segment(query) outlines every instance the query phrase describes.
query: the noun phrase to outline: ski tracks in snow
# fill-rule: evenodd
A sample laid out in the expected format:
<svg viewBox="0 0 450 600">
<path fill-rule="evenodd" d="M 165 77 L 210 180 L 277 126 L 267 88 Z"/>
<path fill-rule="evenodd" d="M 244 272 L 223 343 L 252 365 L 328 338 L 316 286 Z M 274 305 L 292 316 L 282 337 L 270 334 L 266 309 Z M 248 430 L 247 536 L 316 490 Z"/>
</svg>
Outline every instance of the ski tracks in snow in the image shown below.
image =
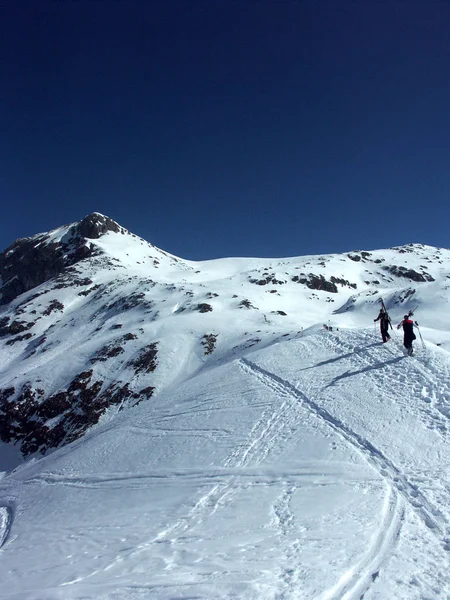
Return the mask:
<svg viewBox="0 0 450 600">
<path fill-rule="evenodd" d="M 403 349 L 396 340 L 389 345 L 383 347 L 395 358 L 381 363 L 375 358 L 370 355 L 370 349 L 379 344 L 370 344 L 366 346 L 357 346 L 343 340 L 336 335 L 327 337 L 327 345 L 335 351 L 346 352 L 349 358 L 355 365 L 362 366 L 360 372 L 365 371 L 368 375 L 373 371 L 376 375 L 373 379 L 386 381 L 386 388 L 395 391 L 404 391 L 406 384 L 411 387 L 411 397 L 415 399 L 421 399 L 424 403 L 416 402 L 416 408 L 421 414 L 423 420 L 427 422 L 429 429 L 433 429 L 440 433 L 445 441 L 449 441 L 448 434 L 450 430 L 450 386 L 444 382 L 450 378 L 450 368 L 439 365 L 427 358 L 425 366 L 421 360 L 422 356 L 418 354 L 410 358 L 403 354 Z M 398 363 L 404 360 L 409 362 L 408 381 L 406 381 L 404 371 Z M 397 402 L 402 402 L 400 394 L 395 394 Z M 402 353 L 400 356 L 392 352 L 392 348 Z M 373 342 L 373 337 L 368 336 L 366 341 Z M 354 372 L 345 375 L 351 376 L 358 373 Z M 361 343 L 360 336 L 357 342 Z M 410 401 L 407 408 L 411 407 Z"/>
<path fill-rule="evenodd" d="M 336 585 L 323 596 L 323 600 L 334 600 L 351 598 L 355 592 L 361 597 L 377 577 L 382 564 L 391 551 L 399 535 L 404 515 L 405 502 L 418 516 L 421 520 L 438 538 L 445 550 L 450 549 L 447 534 L 448 523 L 440 511 L 430 504 L 419 488 L 411 483 L 395 464 L 367 439 L 352 429 L 337 417 L 318 404 L 319 390 L 314 399 L 307 396 L 291 383 L 268 371 L 248 359 L 242 358 L 239 363 L 242 369 L 285 399 L 289 397 L 298 405 L 302 406 L 319 418 L 336 433 L 359 452 L 385 482 L 388 490 L 388 498 L 383 515 L 382 523 L 376 538 L 360 564 L 356 566 L 346 573 Z M 294 594 L 294 589 L 289 587 L 281 598 L 288 598 Z"/>
<path fill-rule="evenodd" d="M 13 519 L 13 508 L 8 505 L 0 506 L 0 554 L 2 549 L 6 544 L 9 537 Z"/>
<path fill-rule="evenodd" d="M 223 506 L 229 503 L 242 487 L 252 486 L 254 477 L 245 477 L 245 468 L 252 467 L 251 472 L 254 473 L 254 467 L 263 462 L 270 453 L 281 452 L 280 439 L 286 440 L 296 432 L 288 415 L 289 411 L 297 412 L 297 407 L 293 405 L 291 395 L 286 392 L 285 399 L 274 409 L 273 403 L 269 404 L 247 435 L 245 440 L 232 451 L 220 467 L 215 469 L 215 476 L 205 473 L 213 482 L 207 491 L 201 495 L 187 512 L 183 512 L 174 522 L 163 529 L 154 537 L 117 556 L 103 571 L 108 571 L 127 560 L 151 551 L 155 544 L 163 544 L 166 548 L 165 554 L 166 568 L 171 569 L 176 568 L 177 556 L 188 539 L 195 539 L 195 529 L 210 518 Z M 278 518 L 280 523 L 287 523 L 288 499 L 296 487 L 291 484 L 292 488 L 281 501 Z M 84 580 L 96 575 L 97 570 L 79 580 Z M 262 474 L 258 479 L 260 483 L 265 481 Z M 200 472 L 197 478 L 201 479 Z M 286 574 L 287 579 L 291 576 Z"/>
</svg>

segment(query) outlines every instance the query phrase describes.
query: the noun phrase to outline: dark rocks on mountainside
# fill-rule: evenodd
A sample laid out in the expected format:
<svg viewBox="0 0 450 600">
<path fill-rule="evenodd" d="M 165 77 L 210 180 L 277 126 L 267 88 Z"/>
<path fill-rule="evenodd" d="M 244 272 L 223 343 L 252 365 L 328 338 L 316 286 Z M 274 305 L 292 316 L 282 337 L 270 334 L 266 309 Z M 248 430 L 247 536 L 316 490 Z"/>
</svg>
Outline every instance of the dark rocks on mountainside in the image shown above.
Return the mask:
<svg viewBox="0 0 450 600">
<path fill-rule="evenodd" d="M 292 279 L 293 282 L 303 284 L 307 286 L 310 289 L 321 291 L 325 291 L 329 293 L 337 293 L 338 291 L 337 284 L 355 289 L 357 288 L 357 284 L 349 282 L 348 280 L 331 276 L 329 281 L 322 275 L 316 275 L 310 272 L 307 276 L 303 273 L 299 276 L 295 275 Z"/>
<path fill-rule="evenodd" d="M 211 312 L 213 309 L 213 307 L 209 304 L 205 303 L 201 303 L 197 305 L 196 310 L 197 310 L 201 313 Z"/>
<path fill-rule="evenodd" d="M 332 293 L 337 293 L 338 291 L 337 286 L 333 283 L 325 279 L 323 275 L 317 276 L 319 275 L 310 274 L 306 276 L 302 273 L 301 276 L 297 276 L 292 277 L 292 281 L 296 283 L 304 284 L 310 289 L 320 290 Z"/>
<path fill-rule="evenodd" d="M 282 316 L 287 316 L 287 313 L 283 312 L 285 311 L 278 310 L 276 311 L 271 311 L 272 314 L 274 314 Z"/>
<path fill-rule="evenodd" d="M 150 398 L 153 394 L 155 389 L 153 386 L 149 386 L 147 387 L 142 389 L 139 393 L 141 396 L 145 396 L 146 398 Z"/>
<path fill-rule="evenodd" d="M 249 281 L 250 283 L 263 286 L 264 285 L 272 284 L 275 285 L 282 285 L 286 283 L 286 280 L 281 280 L 277 279 L 274 273 L 269 274 L 264 272 L 263 277 L 264 278 L 258 279 L 249 277 Z"/>
<path fill-rule="evenodd" d="M 153 395 L 155 389 L 153 386 L 149 386 L 145 388 L 144 388 L 137 393 L 139 394 L 134 394 L 133 396 L 135 399 L 137 395 L 138 397 L 136 401 L 132 406 L 136 406 L 142 402 L 144 400 L 150 399 Z"/>
<path fill-rule="evenodd" d="M 71 407 L 71 404 L 67 393 L 63 392 L 59 392 L 43 401 L 36 410 L 36 415 L 46 420 L 51 419 L 61 414 Z"/>
<path fill-rule="evenodd" d="M 116 339 L 99 350 L 96 353 L 90 360 L 93 365 L 97 362 L 104 362 L 111 358 L 115 358 L 124 352 L 124 349 L 121 344 L 124 344 L 129 341 L 136 340 L 138 336 L 130 332 Z"/>
<path fill-rule="evenodd" d="M 0 320 L 0 336 L 11 335 L 15 335 L 31 329 L 35 324 L 34 322 L 21 321 L 13 320 L 9 325 L 9 317 L 2 317 Z"/>
<path fill-rule="evenodd" d="M 97 239 L 109 231 L 125 234 L 125 230 L 114 221 L 108 217 L 97 213 L 92 213 L 83 219 L 74 227 L 75 233 L 82 237 L 90 239 Z"/>
<path fill-rule="evenodd" d="M 431 275 L 425 272 L 423 273 L 418 273 L 412 269 L 408 269 L 404 267 L 400 266 L 393 265 L 382 267 L 387 271 L 396 276 L 406 278 L 418 282 L 431 282 L 435 280 Z"/>
<path fill-rule="evenodd" d="M 239 303 L 238 308 L 257 309 L 248 299 L 244 299 Z"/>
<path fill-rule="evenodd" d="M 415 294 L 415 289 L 410 288 L 401 294 L 396 302 L 402 304 L 406 300 Z"/>
<path fill-rule="evenodd" d="M 370 258 L 372 255 L 372 253 L 365 251 L 353 251 L 352 255 L 351 253 L 347 254 L 348 258 L 355 262 L 359 262 L 362 260 L 363 262 L 372 260 Z"/>
<path fill-rule="evenodd" d="M 32 336 L 33 338 L 33 334 L 29 333 L 27 333 L 20 336 L 18 336 L 7 341 L 6 340 L 6 345 L 12 345 L 18 342 L 30 339 Z"/>
<path fill-rule="evenodd" d="M 217 338 L 218 334 L 209 333 L 211 334 L 206 334 L 202 336 L 202 340 L 201 344 L 205 347 L 204 355 L 210 355 L 215 349 L 217 341 Z"/>
<path fill-rule="evenodd" d="M 347 280 L 342 278 L 338 278 L 334 276 L 331 276 L 330 279 L 331 283 L 341 285 L 341 288 L 345 286 L 354 289 L 358 288 L 356 283 L 352 283 Z"/>
<path fill-rule="evenodd" d="M 86 296 L 93 292 L 101 287 L 99 284 L 97 284 L 92 287 L 82 291 L 77 294 L 80 296 Z"/>
<path fill-rule="evenodd" d="M 150 344 L 143 348 L 137 358 L 128 362 L 127 366 L 134 368 L 136 374 L 143 372 L 144 373 L 149 373 L 154 372 L 158 364 L 156 360 L 158 352 L 157 345 L 158 347 L 158 342 L 153 342 L 155 343 Z"/>
<path fill-rule="evenodd" d="M 47 242 L 47 236 L 40 236 L 33 239 L 22 239 L 15 242 L 0 255 L 0 275 L 4 283 L 1 291 L 0 304 L 7 304 L 22 293 L 44 282 L 57 275 L 67 265 L 62 245 L 54 242 Z"/>
<path fill-rule="evenodd" d="M 104 362 L 111 358 L 116 357 L 124 352 L 123 347 L 119 346 L 109 345 L 100 349 L 90 360 L 91 363 L 94 364 L 98 362 Z"/>
<path fill-rule="evenodd" d="M 97 213 L 93 213 L 71 227 L 61 241 L 50 241 L 50 236 L 45 234 L 17 240 L 3 252 L 0 255 L 0 276 L 4 282 L 0 295 L 0 304 L 7 304 L 21 294 L 59 275 L 68 267 L 77 263 L 82 260 L 100 254 L 99 250 L 86 241 L 90 239 L 97 239 L 107 231 L 124 232 L 122 228 L 112 220 Z"/>
<path fill-rule="evenodd" d="M 130 332 L 129 332 L 123 336 L 122 339 L 124 341 L 129 341 L 137 339 L 138 336 L 137 335 Z"/>
<path fill-rule="evenodd" d="M 48 316 L 53 312 L 57 310 L 62 311 L 64 310 L 64 305 L 60 302 L 58 300 L 54 299 L 55 300 L 52 300 L 47 308 L 43 313 L 44 316 Z"/>
<path fill-rule="evenodd" d="M 0 389 L 0 439 L 5 442 L 19 442 L 23 456 L 39 451 L 44 454 L 50 448 L 73 441 L 83 435 L 87 429 L 97 423 L 104 412 L 112 405 L 122 405 L 125 401 L 134 400 L 133 406 L 153 395 L 154 389 L 151 385 L 138 392 L 131 390 L 128 383 L 115 382 L 102 391 L 103 380 L 93 381 L 93 370 L 78 373 L 66 390 L 62 390 L 47 398 L 44 397 L 44 390 L 33 388 L 29 382 L 24 384 L 18 396 L 12 400 L 16 392 L 14 387 Z"/>
</svg>

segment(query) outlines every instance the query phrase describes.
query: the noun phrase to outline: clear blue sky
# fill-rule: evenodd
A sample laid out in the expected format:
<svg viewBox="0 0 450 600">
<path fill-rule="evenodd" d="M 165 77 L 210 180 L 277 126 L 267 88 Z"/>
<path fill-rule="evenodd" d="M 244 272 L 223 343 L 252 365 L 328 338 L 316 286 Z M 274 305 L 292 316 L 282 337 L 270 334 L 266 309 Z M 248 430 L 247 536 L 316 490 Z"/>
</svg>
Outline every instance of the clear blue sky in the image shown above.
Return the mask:
<svg viewBox="0 0 450 600">
<path fill-rule="evenodd" d="M 0 4 L 1 133 L 0 138 L 0 250 L 18 238 L 76 220 L 93 211 L 102 212 L 159 247 L 186 258 L 203 259 L 225 256 L 284 256 L 378 248 L 413 242 L 449 247 L 450 193 L 450 2 L 435 0 L 392 0 L 388 2 L 335 0 L 83 0 L 3 0 Z"/>
</svg>

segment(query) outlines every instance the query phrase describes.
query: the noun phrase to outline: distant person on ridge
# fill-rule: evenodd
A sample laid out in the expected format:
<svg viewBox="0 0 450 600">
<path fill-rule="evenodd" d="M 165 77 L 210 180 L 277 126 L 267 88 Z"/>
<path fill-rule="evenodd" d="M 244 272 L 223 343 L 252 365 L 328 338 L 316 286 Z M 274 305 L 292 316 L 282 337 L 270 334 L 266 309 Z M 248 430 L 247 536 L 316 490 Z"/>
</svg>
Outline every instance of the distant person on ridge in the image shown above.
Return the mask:
<svg viewBox="0 0 450 600">
<path fill-rule="evenodd" d="M 380 320 L 380 330 L 383 342 L 384 343 L 391 339 L 388 330 L 390 324 L 392 329 L 392 327 L 388 313 L 381 307 L 378 317 L 373 322 Z"/>
<path fill-rule="evenodd" d="M 405 315 L 402 322 L 398 324 L 397 329 L 403 326 L 404 336 L 404 346 L 407 350 L 408 356 L 411 356 L 413 353 L 413 348 L 412 344 L 416 337 L 413 330 L 414 326 L 414 322 L 410 317 L 410 315 Z"/>
</svg>

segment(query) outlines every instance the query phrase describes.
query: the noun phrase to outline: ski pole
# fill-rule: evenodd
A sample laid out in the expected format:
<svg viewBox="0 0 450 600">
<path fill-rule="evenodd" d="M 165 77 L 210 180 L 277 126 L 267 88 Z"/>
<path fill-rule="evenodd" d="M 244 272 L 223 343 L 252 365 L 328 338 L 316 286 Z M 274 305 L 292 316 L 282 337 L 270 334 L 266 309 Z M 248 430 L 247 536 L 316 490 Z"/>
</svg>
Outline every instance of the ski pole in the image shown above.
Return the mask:
<svg viewBox="0 0 450 600">
<path fill-rule="evenodd" d="M 426 349 L 426 347 L 423 339 L 421 333 L 420 329 L 417 323 L 417 321 L 415 324 L 418 330 L 420 338 L 422 343 L 423 349 Z"/>
</svg>

